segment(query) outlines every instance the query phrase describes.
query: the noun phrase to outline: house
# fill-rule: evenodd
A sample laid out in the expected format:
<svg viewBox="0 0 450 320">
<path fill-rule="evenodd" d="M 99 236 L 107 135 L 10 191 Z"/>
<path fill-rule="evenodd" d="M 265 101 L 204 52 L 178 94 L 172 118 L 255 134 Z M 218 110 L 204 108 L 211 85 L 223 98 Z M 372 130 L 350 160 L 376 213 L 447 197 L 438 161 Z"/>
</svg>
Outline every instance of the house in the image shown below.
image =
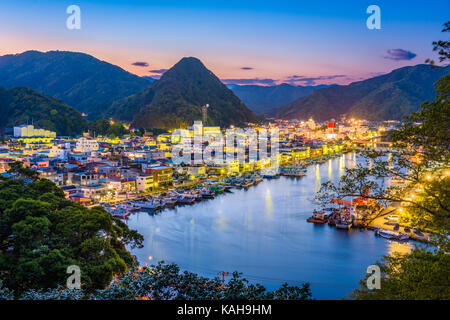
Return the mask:
<svg viewBox="0 0 450 320">
<path fill-rule="evenodd" d="M 150 174 L 146 174 L 148 175 L 140 175 L 136 177 L 136 186 L 138 191 L 141 192 L 149 192 L 154 190 L 156 186 L 155 185 L 154 176 Z"/>
<path fill-rule="evenodd" d="M 155 167 L 150 167 L 145 169 L 146 173 L 149 174 L 153 175 L 154 179 L 154 181 L 158 184 L 155 186 L 167 186 L 172 185 L 173 180 L 172 175 L 173 175 L 173 171 L 172 167 L 164 166 L 153 166 Z"/>
</svg>

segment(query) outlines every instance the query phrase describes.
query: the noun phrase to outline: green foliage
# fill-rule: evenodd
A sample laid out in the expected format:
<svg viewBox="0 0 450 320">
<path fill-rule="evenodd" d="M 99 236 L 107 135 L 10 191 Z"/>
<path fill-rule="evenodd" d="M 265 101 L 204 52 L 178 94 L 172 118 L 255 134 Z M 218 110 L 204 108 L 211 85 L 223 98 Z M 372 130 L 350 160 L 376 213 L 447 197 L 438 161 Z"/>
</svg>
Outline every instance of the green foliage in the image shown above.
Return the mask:
<svg viewBox="0 0 450 320">
<path fill-rule="evenodd" d="M 193 121 L 202 119 L 202 105 L 209 104 L 207 124 L 227 127 L 231 124 L 240 124 L 257 120 L 253 113 L 210 71 L 196 58 L 183 58 L 157 81 L 152 84 L 141 92 L 129 97 L 123 101 L 115 104 L 106 113 L 116 119 L 128 121 L 133 120 L 132 127 L 139 128 L 161 128 L 166 129 L 184 127 L 191 125 Z"/>
<path fill-rule="evenodd" d="M 440 67 L 432 68 L 424 64 L 415 66 L 399 68 L 388 74 L 342 86 L 332 86 L 314 91 L 311 95 L 299 99 L 281 108 L 277 116 L 288 119 L 306 119 L 312 116 L 315 120 L 324 121 L 332 118 L 339 119 L 341 115 L 345 114 L 350 117 L 360 118 L 370 120 L 398 120 L 418 110 L 422 101 L 434 99 L 435 95 L 433 84 L 440 78 L 448 73 L 449 69 Z"/>
<path fill-rule="evenodd" d="M 97 119 L 101 117 L 106 109 L 115 101 L 126 97 L 140 91 L 148 85 L 149 81 L 128 72 L 116 66 L 97 59 L 87 54 L 75 52 L 57 51 L 42 52 L 34 51 L 28 51 L 21 54 L 0 56 L 0 85 L 7 88 L 19 86 L 24 86 L 32 88 L 44 94 L 60 99 L 80 112 L 86 113 L 90 119 Z"/>
<path fill-rule="evenodd" d="M 355 289 L 349 297 L 358 300 L 450 300 L 450 284 L 448 276 L 450 272 L 450 255 L 446 254 L 442 251 L 433 252 L 422 248 L 417 248 L 407 255 L 402 255 L 397 253 L 390 256 L 385 256 L 382 262 L 377 264 L 380 267 L 381 275 L 380 289 L 369 290 L 367 287 L 367 278 L 360 281 L 360 289 Z"/>
<path fill-rule="evenodd" d="M 49 180 L 36 178 L 28 182 L 20 178 L 0 181 L 0 279 L 5 287 L 13 290 L 18 295 L 30 289 L 42 289 L 55 288 L 65 284 L 67 277 L 66 270 L 69 265 L 77 265 L 81 268 L 82 286 L 87 292 L 108 286 L 114 274 L 123 273 L 135 264 L 135 260 L 126 249 L 125 245 L 142 247 L 143 237 L 135 231 L 130 229 L 121 221 L 113 217 L 100 207 L 86 208 L 65 198 L 64 192 Z M 20 166 L 13 166 L 12 170 L 19 178 L 22 174 Z"/>
<path fill-rule="evenodd" d="M 323 184 L 317 200 L 326 201 L 332 198 L 342 198 L 356 196 L 363 196 L 368 188 L 370 193 L 367 197 L 388 203 L 400 203 L 404 211 L 401 215 L 401 223 L 435 233 L 436 237 L 431 241 L 435 249 L 431 251 L 416 247 L 411 254 L 386 256 L 379 265 L 382 272 L 381 289 L 369 290 L 363 279 L 360 289 L 355 290 L 350 297 L 356 299 L 450 299 L 449 265 L 450 197 L 450 128 L 448 124 L 450 120 L 450 75 L 446 74 L 435 85 L 437 96 L 434 101 L 427 101 L 423 103 L 420 110 L 407 117 L 401 127 L 391 135 L 393 144 L 391 150 L 385 152 L 366 149 L 360 154 L 367 160 L 366 164 L 345 171 L 338 184 L 327 183 Z M 387 186 L 383 183 L 392 179 L 404 181 L 404 186 Z"/>
<path fill-rule="evenodd" d="M 433 51 L 437 51 L 439 55 L 439 61 L 442 63 L 450 60 L 450 41 L 446 40 L 438 40 L 440 41 L 435 41 L 431 44 L 433 44 Z M 450 21 L 449 21 L 444 24 L 444 27 L 442 31 L 443 32 L 450 32 Z M 430 59 L 428 59 L 424 62 L 432 64 L 430 65 L 435 65 L 434 61 Z"/>
<path fill-rule="evenodd" d="M 384 151 L 364 150 L 360 155 L 365 158 L 366 163 L 345 171 L 338 184 L 324 183 L 316 198 L 322 202 L 326 202 L 333 198 L 346 198 L 365 195 L 365 190 L 370 190 L 368 197 L 382 202 L 386 205 L 390 203 L 397 203 L 403 205 L 406 212 L 402 218 L 404 223 L 442 235 L 447 244 L 446 236 L 450 229 L 450 153 L 448 148 L 450 141 L 450 128 L 448 124 L 450 120 L 450 103 L 448 97 L 450 90 L 450 76 L 446 75 L 436 83 L 437 97 L 435 101 L 423 103 L 421 109 L 406 118 L 402 127 L 391 135 L 392 143 L 391 150 Z M 393 179 L 403 181 L 405 186 L 389 186 L 385 183 Z"/>
<path fill-rule="evenodd" d="M 111 121 L 109 121 L 105 119 L 101 119 L 94 122 L 89 122 L 88 125 L 88 129 L 93 135 L 98 136 L 98 135 L 114 137 L 120 137 L 126 134 L 129 134 L 129 131 L 123 126 L 125 125 L 119 122 L 116 122 L 112 124 Z"/>
<path fill-rule="evenodd" d="M 18 87 L 7 90 L 0 87 L 0 128 L 9 127 L 29 123 L 33 123 L 35 127 L 54 131 L 59 135 L 73 136 L 81 133 L 85 129 L 86 123 L 80 113 L 74 109 L 60 101 L 50 97 L 41 94 L 29 88 L 23 87 Z"/>
<path fill-rule="evenodd" d="M 272 299 L 279 300 L 311 300 L 311 292 L 308 284 L 304 284 L 300 287 L 284 284 L 278 289 L 272 292 L 266 290 L 263 286 L 251 284 L 237 272 L 233 273 L 230 280 L 223 286 L 221 280 L 217 277 L 212 279 L 203 277 L 187 271 L 181 272 L 177 265 L 160 262 L 156 265 L 135 268 L 128 271 L 120 278 L 105 289 L 100 289 L 90 293 L 83 290 L 71 290 L 60 287 L 56 289 L 46 290 L 29 290 L 21 295 L 19 299 L 36 300 L 44 300 L 48 299 L 59 300 L 77 300 L 81 299 L 100 300 L 133 300 L 138 299 L 171 300 L 260 300 Z M 0 298 L 11 298 L 10 291 L 0 286 Z"/>
</svg>

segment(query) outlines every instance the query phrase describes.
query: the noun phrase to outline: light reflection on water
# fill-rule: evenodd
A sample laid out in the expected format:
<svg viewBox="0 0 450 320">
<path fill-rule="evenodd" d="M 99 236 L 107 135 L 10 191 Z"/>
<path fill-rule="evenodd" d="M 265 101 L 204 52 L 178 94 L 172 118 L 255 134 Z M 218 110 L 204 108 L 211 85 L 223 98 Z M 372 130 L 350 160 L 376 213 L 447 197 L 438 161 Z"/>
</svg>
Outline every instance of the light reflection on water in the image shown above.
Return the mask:
<svg viewBox="0 0 450 320">
<path fill-rule="evenodd" d="M 151 264 L 161 260 L 177 263 L 180 267 L 213 278 L 220 271 L 241 271 L 249 281 L 261 283 L 270 289 L 274 289 L 286 281 L 293 285 L 310 281 L 313 295 L 316 299 L 340 299 L 358 285 L 358 281 L 364 277 L 367 267 L 380 259 L 382 255 L 395 251 L 409 250 L 410 245 L 391 242 L 375 236 L 373 232 L 355 230 L 343 231 L 324 225 L 308 224 L 305 219 L 310 216 L 314 207 L 312 200 L 318 187 L 330 177 L 336 181 L 343 173 L 343 164 L 354 167 L 358 158 L 353 154 L 349 154 L 318 166 L 309 166 L 306 177 L 295 179 L 282 177 L 275 180 L 266 180 L 247 190 L 234 190 L 232 194 L 223 194 L 214 199 L 162 212 L 153 216 L 143 212 L 133 214 L 127 222 L 130 227 L 139 231 L 145 238 L 143 249 L 132 250 L 142 264 L 148 262 L 148 257 L 152 256 Z"/>
</svg>

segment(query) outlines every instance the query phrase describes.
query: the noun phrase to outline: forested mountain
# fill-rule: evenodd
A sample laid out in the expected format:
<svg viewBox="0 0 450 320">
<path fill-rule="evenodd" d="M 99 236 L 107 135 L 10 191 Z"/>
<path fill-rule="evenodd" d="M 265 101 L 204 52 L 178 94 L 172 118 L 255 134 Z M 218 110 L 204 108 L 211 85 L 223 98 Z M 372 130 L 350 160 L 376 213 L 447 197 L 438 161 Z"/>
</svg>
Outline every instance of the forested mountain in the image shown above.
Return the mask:
<svg viewBox="0 0 450 320">
<path fill-rule="evenodd" d="M 246 106 L 256 114 L 261 114 L 268 115 L 281 106 L 294 101 L 310 94 L 316 90 L 316 86 L 296 86 L 284 83 L 283 84 L 272 86 L 246 85 L 230 85 L 228 86 L 241 100 Z"/>
<path fill-rule="evenodd" d="M 352 83 L 345 86 L 333 86 L 316 90 L 311 95 L 299 99 L 280 108 L 276 117 L 288 119 L 305 119 L 312 117 L 316 120 L 323 121 L 333 118 L 338 118 L 344 114 L 351 117 L 373 120 L 397 120 L 419 109 L 421 103 L 427 100 L 433 100 L 435 96 L 434 89 L 434 83 L 449 71 L 449 67 L 444 68 L 438 67 L 432 68 L 428 65 L 421 64 L 397 69 L 387 74 L 362 81 Z"/>
<path fill-rule="evenodd" d="M 81 134 L 86 127 L 86 122 L 78 111 L 58 100 L 49 96 L 45 96 L 32 89 L 25 87 L 19 87 L 8 89 L 0 88 L 0 128 L 10 127 L 28 123 L 33 123 L 35 127 L 49 130 L 56 131 L 57 135 L 70 135 Z"/>
<path fill-rule="evenodd" d="M 238 125 L 257 120 L 256 116 L 245 106 L 233 92 L 229 89 L 209 70 L 203 64 L 198 58 L 188 57 L 182 59 L 170 69 L 163 74 L 161 78 L 140 92 L 114 104 L 110 109 L 107 114 L 118 120 L 132 121 L 132 126 L 139 128 L 168 128 L 185 127 L 192 124 L 196 120 L 202 120 L 202 105 L 210 104 L 207 120 L 209 125 L 219 125 L 225 127 L 233 124 Z"/>
<path fill-rule="evenodd" d="M 102 117 L 103 113 L 113 102 L 138 92 L 150 84 L 148 80 L 130 73 L 117 66 L 107 63 L 87 54 L 77 52 L 57 51 L 42 52 L 36 51 L 28 51 L 20 54 L 0 56 L 0 86 L 7 88 L 22 86 L 30 87 L 43 94 L 48 95 L 63 101 L 83 113 L 87 114 L 89 119 L 96 119 Z"/>
</svg>

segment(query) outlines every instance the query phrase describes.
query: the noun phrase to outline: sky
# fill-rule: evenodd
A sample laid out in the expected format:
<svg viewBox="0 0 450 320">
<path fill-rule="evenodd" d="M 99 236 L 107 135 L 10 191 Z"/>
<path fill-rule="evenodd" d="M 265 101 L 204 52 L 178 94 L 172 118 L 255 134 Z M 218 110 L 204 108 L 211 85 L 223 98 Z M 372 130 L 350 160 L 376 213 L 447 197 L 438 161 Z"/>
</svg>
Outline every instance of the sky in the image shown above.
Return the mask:
<svg viewBox="0 0 450 320">
<path fill-rule="evenodd" d="M 389 72 L 396 68 L 423 63 L 428 58 L 437 58 L 432 51 L 432 41 L 446 38 L 441 31 L 445 22 L 449 19 L 450 0 L 409 1 L 401 0 L 354 0 L 278 1 L 228 0 L 68 0 L 0 0 L 0 55 L 20 53 L 29 50 L 49 51 L 60 50 L 84 52 L 141 76 L 158 77 L 183 57 L 193 56 L 198 58 L 225 83 L 273 85 L 285 82 L 297 85 L 346 84 Z M 78 5 L 81 12 L 80 29 L 71 30 L 66 27 L 66 20 L 71 15 L 65 12 L 70 5 Z M 365 24 L 370 15 L 366 10 L 371 5 L 378 5 L 381 15 L 381 29 L 369 29 Z"/>
</svg>

